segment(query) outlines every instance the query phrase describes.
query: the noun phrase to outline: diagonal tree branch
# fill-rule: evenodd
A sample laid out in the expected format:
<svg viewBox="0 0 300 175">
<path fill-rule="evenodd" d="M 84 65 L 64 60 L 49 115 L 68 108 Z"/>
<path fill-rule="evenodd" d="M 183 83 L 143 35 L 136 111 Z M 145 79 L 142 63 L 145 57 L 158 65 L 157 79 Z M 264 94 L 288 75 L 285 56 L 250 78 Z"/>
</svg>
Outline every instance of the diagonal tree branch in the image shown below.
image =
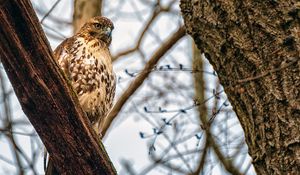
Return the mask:
<svg viewBox="0 0 300 175">
<path fill-rule="evenodd" d="M 170 11 L 172 6 L 176 1 L 174 0 L 172 0 L 165 8 L 160 5 L 158 0 L 157 5 L 158 6 L 156 6 L 148 20 L 145 24 L 139 36 L 137 42 L 136 40 L 136 44 L 132 47 L 126 50 L 122 51 L 116 55 L 114 56 L 113 56 L 112 60 L 115 61 L 121 57 L 132 53 L 140 49 L 142 42 L 143 41 L 145 37 L 147 32 L 149 32 L 150 28 L 162 12 L 166 12 Z"/>
<path fill-rule="evenodd" d="M 185 30 L 184 26 L 181 26 L 166 42 L 162 44 L 160 48 L 154 53 L 138 77 L 132 82 L 128 88 L 122 95 L 118 100 L 109 114 L 106 118 L 102 131 L 102 136 L 104 136 L 109 127 L 122 108 L 123 106 L 129 98 L 142 84 L 146 78 L 147 78 L 151 71 L 155 66 L 160 59 L 162 57 L 174 46 L 176 42 L 180 40 L 184 35 L 185 37 Z"/>
<path fill-rule="evenodd" d="M 42 30 L 38 20 L 33 10 L 29 0 L 11 0 L 7 1 L 1 1 L 0 12 L 0 56 L 1 60 L 15 91 L 23 110 L 36 130 L 51 156 L 55 165 L 61 174 L 116 174 L 115 170 L 103 146 L 92 130 L 84 113 L 80 107 L 74 93 L 69 87 L 66 80 L 59 72 L 60 70 L 55 62 L 48 42 Z"/>
</svg>

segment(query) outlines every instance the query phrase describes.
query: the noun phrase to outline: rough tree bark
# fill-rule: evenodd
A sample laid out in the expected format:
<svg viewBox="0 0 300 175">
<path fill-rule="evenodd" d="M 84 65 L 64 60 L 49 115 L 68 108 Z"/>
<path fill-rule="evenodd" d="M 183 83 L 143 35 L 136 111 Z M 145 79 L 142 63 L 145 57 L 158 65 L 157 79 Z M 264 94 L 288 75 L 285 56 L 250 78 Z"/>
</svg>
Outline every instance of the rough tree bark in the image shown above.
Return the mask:
<svg viewBox="0 0 300 175">
<path fill-rule="evenodd" d="M 75 0 L 74 3 L 73 23 L 73 30 L 75 34 L 87 20 L 95 16 L 100 16 L 102 11 L 102 0 Z"/>
<path fill-rule="evenodd" d="M 69 87 L 65 78 L 60 74 L 60 70 L 53 58 L 49 44 L 40 26 L 29 0 L 8 0 L 1 1 L 0 12 L 0 57 L 3 65 L 14 88 L 14 90 L 21 104 L 23 110 L 36 130 L 51 156 L 54 163 L 61 174 L 105 174 L 110 175 L 116 173 L 101 142 L 91 128 L 87 118 L 79 105 L 74 93 Z"/>
<path fill-rule="evenodd" d="M 231 0 L 224 1 L 216 0 L 181 0 L 180 6 L 188 33 L 193 37 L 198 47 L 206 56 L 218 74 L 220 81 L 224 88 L 245 132 L 245 137 L 257 174 L 299 174 L 300 170 L 300 68 L 300 2 L 296 0 L 277 1 L 273 0 L 260 1 L 254 0 L 235 1 Z"/>
</svg>

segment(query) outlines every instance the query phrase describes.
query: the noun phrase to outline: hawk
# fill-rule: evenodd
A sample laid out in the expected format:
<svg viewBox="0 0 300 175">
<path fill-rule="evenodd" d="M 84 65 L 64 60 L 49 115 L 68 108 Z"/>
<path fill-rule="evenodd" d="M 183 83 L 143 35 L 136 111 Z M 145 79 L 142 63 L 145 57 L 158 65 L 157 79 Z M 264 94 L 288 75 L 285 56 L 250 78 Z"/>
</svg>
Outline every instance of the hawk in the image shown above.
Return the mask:
<svg viewBox="0 0 300 175">
<path fill-rule="evenodd" d="M 103 124 L 104 118 L 111 109 L 115 93 L 116 81 L 115 75 L 113 71 L 111 55 L 109 49 L 112 39 L 111 34 L 114 27 L 112 22 L 108 18 L 96 16 L 92 18 L 84 24 L 77 34 L 65 40 L 55 49 L 54 54 L 55 59 L 66 76 L 70 81 L 74 90 L 78 97 L 80 105 L 87 115 L 93 127 L 97 134 L 101 135 L 101 124 Z"/>
</svg>

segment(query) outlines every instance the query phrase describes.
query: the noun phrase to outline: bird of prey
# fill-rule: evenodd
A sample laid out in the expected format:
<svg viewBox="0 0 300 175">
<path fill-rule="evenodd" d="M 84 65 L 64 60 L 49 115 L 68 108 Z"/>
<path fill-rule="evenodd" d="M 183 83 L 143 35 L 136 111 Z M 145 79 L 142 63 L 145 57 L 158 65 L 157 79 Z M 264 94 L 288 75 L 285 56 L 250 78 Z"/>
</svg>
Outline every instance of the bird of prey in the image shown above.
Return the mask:
<svg viewBox="0 0 300 175">
<path fill-rule="evenodd" d="M 78 33 L 62 42 L 54 51 L 54 57 L 66 76 L 71 82 L 72 86 L 78 97 L 81 106 L 87 115 L 97 134 L 101 135 L 101 124 L 103 124 L 103 120 L 109 111 L 111 109 L 115 93 L 116 79 L 113 71 L 111 55 L 109 49 L 112 39 L 111 34 L 114 27 L 112 22 L 108 18 L 96 16 L 92 18 L 84 24 Z"/>
<path fill-rule="evenodd" d="M 78 97 L 80 105 L 87 115 L 95 131 L 99 135 L 101 135 L 101 125 L 103 122 L 105 117 L 111 109 L 115 93 L 116 79 L 113 71 L 111 55 L 109 49 L 112 39 L 111 34 L 114 27 L 112 22 L 108 18 L 96 16 L 92 18 L 84 24 L 77 34 L 71 37 L 66 39 L 55 49 L 54 54 L 55 59 L 65 75 L 71 83 L 72 86 Z M 59 174 L 53 166 L 52 161 L 49 160 L 46 172 L 46 175 L 50 175 Z"/>
</svg>

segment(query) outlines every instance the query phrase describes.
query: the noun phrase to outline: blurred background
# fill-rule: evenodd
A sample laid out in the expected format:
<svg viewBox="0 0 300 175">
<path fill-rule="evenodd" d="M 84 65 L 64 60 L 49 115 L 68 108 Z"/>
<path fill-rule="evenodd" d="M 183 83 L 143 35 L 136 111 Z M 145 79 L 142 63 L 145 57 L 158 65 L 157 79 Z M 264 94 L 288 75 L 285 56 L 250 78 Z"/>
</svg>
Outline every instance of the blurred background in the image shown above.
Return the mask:
<svg viewBox="0 0 300 175">
<path fill-rule="evenodd" d="M 164 44 L 184 25 L 180 12 L 179 0 L 84 0 L 57 0 L 41 1 L 31 0 L 32 4 L 53 50 L 66 38 L 72 36 L 88 17 L 102 14 L 112 20 L 115 27 L 111 49 L 115 71 L 117 76 L 117 87 L 116 102 L 140 73 L 150 60 L 160 49 L 165 55 L 158 58 L 159 62 L 153 68 L 150 74 L 134 94 L 130 96 L 107 131 L 103 140 L 106 149 L 112 161 L 120 175 L 165 175 L 169 174 L 182 175 L 230 174 L 224 169 L 224 162 L 230 163 L 243 174 L 251 175 L 255 174 L 244 139 L 243 131 L 237 118 L 218 80 L 217 75 L 209 63 L 194 45 L 193 40 L 187 35 L 178 40 L 172 42 L 172 49 L 162 49 Z M 23 113 L 2 65 L 0 65 L 0 174 L 44 174 L 44 146 L 27 118 Z M 207 140 L 207 132 L 212 135 L 213 141 Z"/>
</svg>

